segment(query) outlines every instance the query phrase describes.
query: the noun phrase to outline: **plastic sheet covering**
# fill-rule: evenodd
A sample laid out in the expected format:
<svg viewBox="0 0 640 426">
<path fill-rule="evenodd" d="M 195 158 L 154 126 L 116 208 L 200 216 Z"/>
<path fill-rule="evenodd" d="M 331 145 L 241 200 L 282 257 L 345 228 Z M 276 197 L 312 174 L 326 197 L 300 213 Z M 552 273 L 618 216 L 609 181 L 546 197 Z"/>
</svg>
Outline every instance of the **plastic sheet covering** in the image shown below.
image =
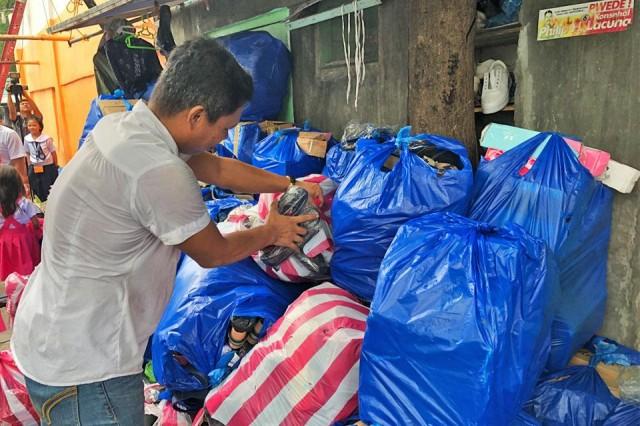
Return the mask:
<svg viewBox="0 0 640 426">
<path fill-rule="evenodd" d="M 326 144 L 326 149 L 318 156 L 310 155 L 302 149 L 298 142 L 301 130 L 297 128 L 279 130 L 263 139 L 254 150 L 252 161 L 253 165 L 277 174 L 299 178 L 312 174 L 316 174 L 321 172 L 325 164 L 325 159 L 326 151 L 337 142 L 331 137 Z"/>
<path fill-rule="evenodd" d="M 358 375 L 360 354 L 368 310 L 347 292 L 328 282 L 304 292 L 287 310 L 283 317 L 271 328 L 267 334 L 241 362 L 239 368 L 233 372 L 223 384 L 211 391 L 204 405 L 211 417 L 228 426 L 247 425 L 312 425 L 325 426 L 349 417 L 357 408 Z"/>
<path fill-rule="evenodd" d="M 191 258 L 185 257 L 177 275 L 173 294 L 154 335 L 152 352 L 154 373 L 158 382 L 172 390 L 189 391 L 209 388 L 207 375 L 217 364 L 226 340 L 230 319 L 235 316 L 259 317 L 264 319 L 263 333 L 284 313 L 287 307 L 304 289 L 297 286 L 289 286 L 270 278 L 249 259 L 229 265 L 211 269 L 203 269 Z M 173 354 L 182 355 L 188 362 L 188 369 L 180 365 Z"/>
<path fill-rule="evenodd" d="M 542 378 L 529 401 L 524 406 L 525 411 L 537 418 L 543 425 L 582 426 L 586 425 L 619 426 L 626 426 L 637 425 L 640 420 L 640 407 L 623 402 L 611 394 L 605 383 L 598 374 L 595 368 L 587 366 L 574 366 L 553 373 Z"/>
<path fill-rule="evenodd" d="M 554 299 L 557 295 L 557 273 L 552 256 L 544 242 L 533 238 L 518 226 L 498 228 L 449 213 L 435 213 L 412 220 L 400 228 L 383 261 L 367 327 L 361 361 L 359 408 L 361 417 L 367 424 L 392 425 L 400 424 L 469 425 L 507 425 L 514 420 L 532 391 L 548 357 Z"/>
<path fill-rule="evenodd" d="M 248 31 L 218 38 L 217 41 L 229 51 L 243 68 L 250 74 L 253 80 L 254 93 L 251 101 L 244 110 L 241 117 L 242 121 L 257 121 L 277 119 L 282 107 L 284 99 L 288 92 L 291 69 L 291 60 L 290 53 L 284 43 L 264 31 Z"/>
<path fill-rule="evenodd" d="M 400 226 L 408 220 L 430 212 L 447 211 L 463 214 L 467 213 L 473 178 L 473 172 L 464 146 L 453 139 L 425 134 L 408 137 L 406 129 L 396 139 L 381 144 L 370 140 L 361 141 L 358 145 L 356 159 L 337 191 L 332 209 L 332 217 L 340 219 L 333 223 L 334 242 L 336 247 L 331 266 L 333 278 L 336 284 L 367 300 L 372 298 L 380 264 L 385 253 Z M 440 171 L 428 164 L 412 151 L 425 147 L 447 155 L 453 155 L 460 166 L 460 170 Z M 397 161 L 390 171 L 387 166 L 392 157 Z"/>
<path fill-rule="evenodd" d="M 514 223 L 521 225 L 532 235 L 546 241 L 556 256 L 560 271 L 560 280 L 562 294 L 554 325 L 551 354 L 548 367 L 553 370 L 565 367 L 571 357 L 601 327 L 604 317 L 607 292 L 606 285 L 607 253 L 611 227 L 612 197 L 611 191 L 593 178 L 588 170 L 584 168 L 559 134 L 541 133 L 492 161 L 482 162 L 477 172 L 470 217 L 499 226 Z M 529 172 L 521 176 L 518 171 L 529 161 L 531 156 L 541 144 L 546 144 Z"/>
</svg>

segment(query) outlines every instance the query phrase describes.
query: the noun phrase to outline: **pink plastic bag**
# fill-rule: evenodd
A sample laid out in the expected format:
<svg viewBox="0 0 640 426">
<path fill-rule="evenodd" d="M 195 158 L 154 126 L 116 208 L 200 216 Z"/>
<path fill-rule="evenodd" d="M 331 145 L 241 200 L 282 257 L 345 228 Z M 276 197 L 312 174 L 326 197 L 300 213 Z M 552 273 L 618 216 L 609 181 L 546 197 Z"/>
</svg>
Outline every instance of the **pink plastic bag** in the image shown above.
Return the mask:
<svg viewBox="0 0 640 426">
<path fill-rule="evenodd" d="M 27 390 L 24 377 L 17 367 L 10 351 L 1 351 L 0 356 L 0 424 L 12 426 L 35 426 L 39 424 L 39 418 L 37 412 L 31 403 Z"/>
<path fill-rule="evenodd" d="M 7 300 L 6 308 L 10 318 L 11 326 L 13 323 L 17 310 L 18 305 L 24 290 L 29 280 L 29 275 L 23 275 L 16 273 L 12 273 L 5 279 L 5 289 Z"/>
</svg>

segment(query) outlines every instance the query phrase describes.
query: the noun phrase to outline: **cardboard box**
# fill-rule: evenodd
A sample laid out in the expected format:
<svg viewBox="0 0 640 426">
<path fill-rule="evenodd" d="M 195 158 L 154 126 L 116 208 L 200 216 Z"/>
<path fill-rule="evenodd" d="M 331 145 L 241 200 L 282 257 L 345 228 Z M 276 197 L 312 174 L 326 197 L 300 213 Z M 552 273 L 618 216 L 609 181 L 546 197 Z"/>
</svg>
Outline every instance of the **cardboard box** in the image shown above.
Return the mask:
<svg viewBox="0 0 640 426">
<path fill-rule="evenodd" d="M 303 132 L 301 131 L 298 136 L 297 143 L 302 150 L 309 155 L 320 158 L 325 158 L 327 152 L 328 142 L 331 138 L 331 133 L 311 132 Z"/>
<path fill-rule="evenodd" d="M 264 121 L 259 123 L 259 125 L 262 131 L 268 134 L 271 134 L 279 130 L 283 129 L 292 128 L 296 126 L 292 123 L 280 121 Z"/>
<path fill-rule="evenodd" d="M 119 112 L 123 112 L 127 110 L 125 104 L 123 100 L 117 99 L 105 99 L 101 100 L 98 100 L 98 106 L 104 117 L 105 116 L 114 113 Z M 126 101 L 133 105 L 137 104 L 138 99 L 128 99 Z"/>
</svg>

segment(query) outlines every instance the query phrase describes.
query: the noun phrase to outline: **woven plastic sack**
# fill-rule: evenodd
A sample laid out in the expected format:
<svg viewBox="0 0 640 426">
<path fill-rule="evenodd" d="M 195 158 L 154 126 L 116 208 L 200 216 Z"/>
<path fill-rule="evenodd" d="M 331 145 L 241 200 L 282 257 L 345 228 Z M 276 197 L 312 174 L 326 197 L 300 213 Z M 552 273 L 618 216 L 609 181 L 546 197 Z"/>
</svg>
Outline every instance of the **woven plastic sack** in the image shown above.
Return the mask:
<svg viewBox="0 0 640 426">
<path fill-rule="evenodd" d="M 284 315 L 269 331 L 266 336 L 242 361 L 238 369 L 232 373 L 224 383 L 210 392 L 204 405 L 212 418 L 228 426 L 247 425 L 330 425 L 336 421 L 348 418 L 357 408 L 358 375 L 360 352 L 368 309 L 362 305 L 349 293 L 329 283 L 325 283 L 306 291 L 289 307 Z"/>
<path fill-rule="evenodd" d="M 36 410 L 31 403 L 27 390 L 24 377 L 17 367 L 10 351 L 1 351 L 0 356 L 0 424 L 11 426 L 35 426 L 39 425 L 39 417 Z"/>
</svg>

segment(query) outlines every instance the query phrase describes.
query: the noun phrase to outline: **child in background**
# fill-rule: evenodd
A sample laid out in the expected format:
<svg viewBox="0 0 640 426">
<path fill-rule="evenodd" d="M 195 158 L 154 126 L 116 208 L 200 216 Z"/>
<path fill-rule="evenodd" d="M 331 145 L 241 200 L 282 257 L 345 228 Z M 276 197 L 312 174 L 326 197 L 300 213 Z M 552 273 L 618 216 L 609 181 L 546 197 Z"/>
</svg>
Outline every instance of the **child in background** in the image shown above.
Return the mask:
<svg viewBox="0 0 640 426">
<path fill-rule="evenodd" d="M 29 180 L 32 192 L 43 202 L 47 200 L 50 190 L 50 188 L 58 177 L 58 171 L 57 156 L 52 138 L 47 135 L 42 133 L 43 129 L 43 120 L 36 116 L 31 116 L 27 121 L 27 127 L 30 133 L 25 136 L 25 148 L 28 154 L 29 168 Z"/>
<path fill-rule="evenodd" d="M 4 281 L 9 274 L 16 272 L 23 275 L 30 274 L 40 261 L 40 246 L 36 237 L 36 232 L 41 227 L 37 217 L 39 210 L 32 202 L 25 197 L 24 187 L 19 174 L 14 167 L 6 165 L 0 165 L 0 281 Z"/>
</svg>

